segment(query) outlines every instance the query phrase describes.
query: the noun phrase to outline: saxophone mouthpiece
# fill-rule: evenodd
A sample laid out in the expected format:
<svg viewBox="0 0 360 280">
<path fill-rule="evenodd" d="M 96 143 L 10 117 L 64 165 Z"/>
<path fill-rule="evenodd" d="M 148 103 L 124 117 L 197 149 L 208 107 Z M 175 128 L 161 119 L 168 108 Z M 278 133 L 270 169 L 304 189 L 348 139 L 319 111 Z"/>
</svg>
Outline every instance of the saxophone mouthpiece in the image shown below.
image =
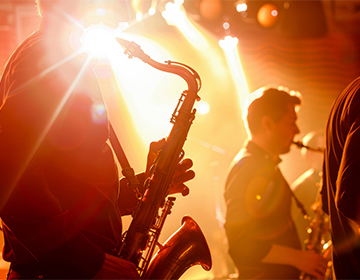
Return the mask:
<svg viewBox="0 0 360 280">
<path fill-rule="evenodd" d="M 292 141 L 292 144 L 296 145 L 298 148 L 302 148 L 306 146 L 300 141 L 294 141 L 296 140 Z"/>
<path fill-rule="evenodd" d="M 131 42 L 121 38 L 116 38 L 116 41 L 126 50 L 129 46 L 131 43 Z"/>
<path fill-rule="evenodd" d="M 299 149 L 304 148 L 311 151 L 315 152 L 322 153 L 324 152 L 324 148 L 316 148 L 310 147 L 306 145 L 304 145 L 302 141 L 292 141 L 292 144 L 296 145 Z"/>
<path fill-rule="evenodd" d="M 125 51 L 124 53 L 130 58 L 135 57 L 137 57 L 145 62 L 149 61 L 151 58 L 147 55 L 144 52 L 139 45 L 132 41 L 131 42 L 121 38 L 116 38 L 116 40 L 122 47 Z"/>
</svg>

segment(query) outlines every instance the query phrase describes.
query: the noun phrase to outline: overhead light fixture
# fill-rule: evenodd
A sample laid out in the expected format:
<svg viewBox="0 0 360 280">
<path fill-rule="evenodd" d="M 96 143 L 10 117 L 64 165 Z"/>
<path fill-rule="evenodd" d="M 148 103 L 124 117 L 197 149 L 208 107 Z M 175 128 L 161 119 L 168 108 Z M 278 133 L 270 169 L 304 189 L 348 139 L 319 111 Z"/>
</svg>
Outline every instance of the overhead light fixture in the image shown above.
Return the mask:
<svg viewBox="0 0 360 280">
<path fill-rule="evenodd" d="M 259 24 L 263 27 L 268 28 L 275 26 L 278 21 L 279 16 L 279 12 L 278 7 L 271 3 L 266 3 L 260 7 L 257 13 L 257 20 Z"/>
</svg>

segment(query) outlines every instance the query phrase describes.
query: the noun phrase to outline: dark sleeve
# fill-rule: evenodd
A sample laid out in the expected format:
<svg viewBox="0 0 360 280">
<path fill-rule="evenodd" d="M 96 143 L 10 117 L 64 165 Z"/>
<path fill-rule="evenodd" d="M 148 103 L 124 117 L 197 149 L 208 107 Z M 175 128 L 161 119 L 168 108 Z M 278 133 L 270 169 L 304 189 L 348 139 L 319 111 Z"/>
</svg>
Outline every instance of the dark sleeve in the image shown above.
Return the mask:
<svg viewBox="0 0 360 280">
<path fill-rule="evenodd" d="M 106 254 L 90 241 L 86 236 L 81 233 L 73 234 L 70 239 L 64 240 L 64 223 L 66 223 L 67 213 L 51 218 L 52 225 L 43 225 L 39 228 L 30 223 L 23 223 L 19 231 L 24 231 L 25 228 L 29 229 L 28 234 L 25 239 L 21 234 L 17 234 L 17 229 L 15 225 L 14 233 L 4 221 L 3 228 L 6 246 L 3 255 L 4 260 L 19 263 L 29 264 L 39 261 L 42 265 L 51 267 L 51 273 L 58 278 L 80 278 L 91 279 L 99 271 L 103 264 Z M 66 232 L 69 233 L 69 228 Z"/>
<path fill-rule="evenodd" d="M 90 278 L 99 270 L 104 260 L 105 254 L 84 236 L 80 232 L 84 224 L 73 223 L 74 219 L 59 198 L 43 175 L 40 164 L 34 167 L 41 159 L 36 158 L 51 126 L 65 102 L 74 94 L 70 89 L 75 78 L 84 74 L 80 69 L 67 68 L 65 64 L 56 71 L 41 75 L 33 79 L 28 79 L 36 74 L 36 55 L 34 55 L 34 63 L 18 61 L 17 67 L 7 74 L 12 75 L 13 83 L 8 77 L 9 83 L 6 89 L 13 94 L 5 94 L 9 97 L 0 113 L 1 128 L 0 143 L 2 148 L 0 154 L 0 163 L 2 167 L 0 171 L 1 185 L 1 217 L 9 227 L 8 231 L 9 241 L 13 241 L 11 248 L 17 252 L 28 251 L 24 256 L 15 255 L 11 257 L 19 261 L 40 260 L 46 260 L 48 256 L 59 251 L 62 258 L 60 263 L 68 263 L 72 262 L 71 267 L 75 266 Z M 107 126 L 92 123 L 102 132 L 93 131 L 95 135 L 107 135 Z M 66 82 L 58 80 L 59 76 L 65 73 L 72 79 Z M 74 139 L 78 134 L 66 135 L 63 143 L 68 144 L 70 138 Z M 81 111 L 86 105 L 82 102 L 73 102 Z M 87 208 L 79 204 L 80 209 L 86 209 L 81 213 L 90 216 L 95 212 L 86 213 Z M 84 175 L 92 176 L 92 172 L 88 170 L 83 170 Z M 51 160 L 60 164 L 60 160 L 53 158 Z M 24 188 L 31 196 L 27 198 Z M 101 202 L 97 201 L 96 207 L 101 205 L 103 198 Z M 98 142 L 106 142 L 101 137 Z M 100 161 L 95 161 L 95 164 L 101 165 Z M 71 129 L 77 125 L 74 121 Z M 69 191 L 68 195 L 70 200 L 72 195 Z M 79 120 L 86 122 L 89 118 Z M 74 166 L 82 167 L 74 162 Z M 90 195 L 98 191 L 94 189 Z M 60 180 L 64 179 L 58 174 Z M 91 98 L 87 98 L 88 103 Z M 104 175 L 101 180 L 108 175 Z M 35 180 L 32 184 L 30 180 Z M 11 250 L 6 253 L 11 254 Z M 46 157 L 45 153 L 41 155 Z"/>
<path fill-rule="evenodd" d="M 337 185 L 336 200 L 336 204 L 339 210 L 348 218 L 360 226 L 360 178 L 359 174 L 360 166 L 360 114 L 352 124 L 346 138 L 339 170 L 338 173 Z"/>
</svg>

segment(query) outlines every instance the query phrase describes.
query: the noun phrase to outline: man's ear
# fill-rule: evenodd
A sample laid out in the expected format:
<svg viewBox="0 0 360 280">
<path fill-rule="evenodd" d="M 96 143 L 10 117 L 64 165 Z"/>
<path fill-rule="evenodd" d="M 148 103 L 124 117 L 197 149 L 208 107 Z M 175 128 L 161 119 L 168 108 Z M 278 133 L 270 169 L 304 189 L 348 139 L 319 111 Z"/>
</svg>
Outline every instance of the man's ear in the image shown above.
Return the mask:
<svg viewBox="0 0 360 280">
<path fill-rule="evenodd" d="M 269 132 L 271 132 L 272 131 L 274 126 L 274 122 L 272 118 L 268 116 L 263 116 L 262 119 L 262 125 L 264 129 L 264 131 Z"/>
</svg>

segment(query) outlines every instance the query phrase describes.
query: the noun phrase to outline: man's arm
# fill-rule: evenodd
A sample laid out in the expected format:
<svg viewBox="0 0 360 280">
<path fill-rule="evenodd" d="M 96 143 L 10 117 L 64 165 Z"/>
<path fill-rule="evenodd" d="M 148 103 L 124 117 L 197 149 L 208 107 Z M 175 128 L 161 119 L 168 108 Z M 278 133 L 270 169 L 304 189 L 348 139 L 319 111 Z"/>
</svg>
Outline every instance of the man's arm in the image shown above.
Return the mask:
<svg viewBox="0 0 360 280">
<path fill-rule="evenodd" d="M 314 251 L 304 251 L 300 250 L 275 244 L 273 244 L 269 252 L 262 260 L 263 263 L 281 264 L 290 265 L 295 267 L 301 271 L 305 272 L 314 276 L 318 279 L 323 279 L 326 271 L 327 265 L 327 260 L 320 255 L 315 253 Z"/>
</svg>

